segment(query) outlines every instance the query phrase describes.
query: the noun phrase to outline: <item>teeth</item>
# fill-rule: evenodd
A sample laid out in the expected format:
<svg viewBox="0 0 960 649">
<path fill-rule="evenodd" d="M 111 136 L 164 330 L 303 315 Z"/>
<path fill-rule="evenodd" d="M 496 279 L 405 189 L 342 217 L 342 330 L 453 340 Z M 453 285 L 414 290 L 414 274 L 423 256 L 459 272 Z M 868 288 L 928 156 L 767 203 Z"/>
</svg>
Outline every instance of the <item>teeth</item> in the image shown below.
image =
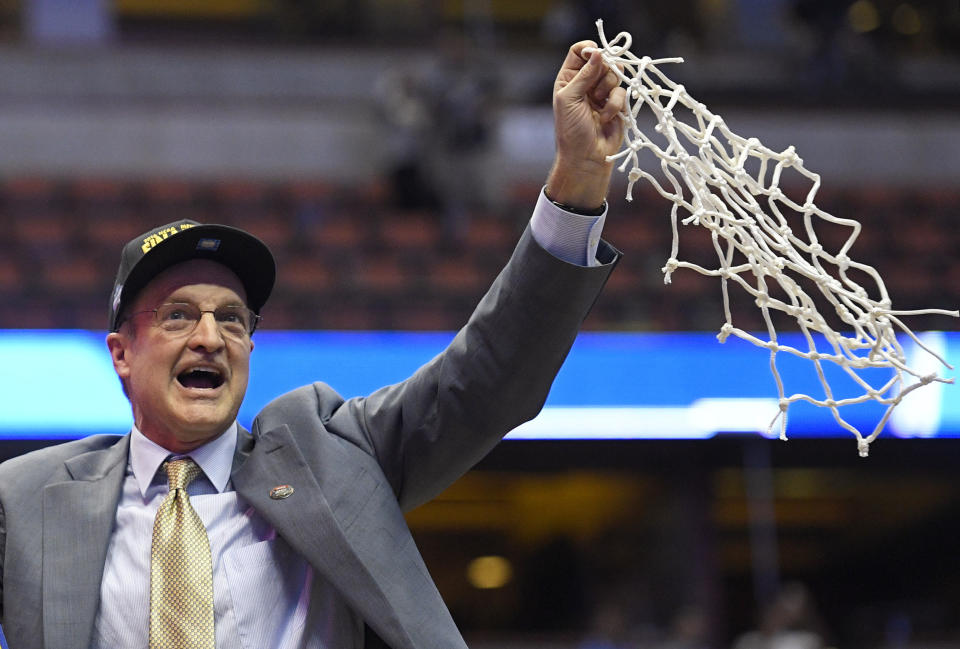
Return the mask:
<svg viewBox="0 0 960 649">
<path fill-rule="evenodd" d="M 209 368 L 194 368 L 186 371 L 189 373 L 204 373 L 219 376 L 220 372 L 217 370 Z"/>
</svg>

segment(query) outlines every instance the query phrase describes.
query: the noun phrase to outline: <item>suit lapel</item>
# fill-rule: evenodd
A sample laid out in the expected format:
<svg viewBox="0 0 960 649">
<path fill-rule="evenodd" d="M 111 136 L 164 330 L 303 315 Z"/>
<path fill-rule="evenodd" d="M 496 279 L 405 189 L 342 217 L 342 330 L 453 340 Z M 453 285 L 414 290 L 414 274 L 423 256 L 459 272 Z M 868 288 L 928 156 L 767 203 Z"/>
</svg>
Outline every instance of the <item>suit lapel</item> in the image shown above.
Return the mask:
<svg viewBox="0 0 960 649">
<path fill-rule="evenodd" d="M 100 583 L 127 462 L 129 443 L 129 434 L 109 448 L 80 455 L 65 462 L 66 469 L 72 480 L 47 485 L 43 492 L 43 604 L 44 646 L 48 649 L 63 649 L 89 645 L 100 600 Z"/>
<path fill-rule="evenodd" d="M 383 585 L 356 553 L 337 521 L 328 501 L 286 427 L 282 426 L 259 437 L 254 444 L 248 435 L 241 434 L 237 458 L 240 462 L 233 472 L 232 479 L 237 492 L 274 526 L 279 534 L 338 590 L 393 649 L 412 649 L 417 646 L 384 590 Z M 292 485 L 295 491 L 289 498 L 271 499 L 271 487 L 282 484 Z"/>
</svg>

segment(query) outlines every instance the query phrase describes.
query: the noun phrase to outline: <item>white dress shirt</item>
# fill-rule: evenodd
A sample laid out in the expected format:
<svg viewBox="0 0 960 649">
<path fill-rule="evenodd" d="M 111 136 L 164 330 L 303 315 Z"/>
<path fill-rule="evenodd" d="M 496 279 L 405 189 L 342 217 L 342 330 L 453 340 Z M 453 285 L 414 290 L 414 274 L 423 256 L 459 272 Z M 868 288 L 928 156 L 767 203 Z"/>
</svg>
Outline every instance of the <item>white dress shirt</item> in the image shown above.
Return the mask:
<svg viewBox="0 0 960 649">
<path fill-rule="evenodd" d="M 325 583 L 275 532 L 273 528 L 235 493 L 229 476 L 237 438 L 235 422 L 222 436 L 188 454 L 204 471 L 188 488 L 190 502 L 207 529 L 213 561 L 214 613 L 217 649 L 274 649 L 323 649 L 360 648 L 363 644 L 363 625 L 336 590 Z M 170 453 L 133 429 L 129 460 L 101 584 L 101 602 L 95 625 L 92 649 L 147 648 L 149 635 L 150 553 L 153 525 L 158 507 L 169 491 L 165 472 L 157 470 Z"/>
<path fill-rule="evenodd" d="M 236 422 L 219 437 L 189 454 L 204 472 L 187 487 L 191 504 L 206 527 L 213 559 L 214 611 L 217 649 L 361 649 L 363 645 L 363 623 L 338 593 L 278 536 L 273 528 L 235 493 L 230 478 L 237 434 Z M 128 464 L 102 578 L 100 605 L 95 624 L 92 649 L 148 648 L 150 584 L 150 551 L 155 514 L 169 490 L 164 472 L 158 470 L 170 452 L 148 439 L 133 427 Z M 581 216 L 558 208 L 541 192 L 531 220 L 532 235 L 543 248 L 568 263 L 586 266 L 599 265 L 595 258 L 606 213 L 599 216 Z"/>
</svg>

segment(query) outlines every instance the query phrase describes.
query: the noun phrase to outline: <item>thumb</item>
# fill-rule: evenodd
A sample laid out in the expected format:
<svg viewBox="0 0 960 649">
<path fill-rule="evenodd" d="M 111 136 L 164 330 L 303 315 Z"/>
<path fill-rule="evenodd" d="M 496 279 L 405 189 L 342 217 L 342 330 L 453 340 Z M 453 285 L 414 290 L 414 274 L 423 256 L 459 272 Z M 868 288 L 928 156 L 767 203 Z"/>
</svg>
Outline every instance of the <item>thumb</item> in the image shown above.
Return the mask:
<svg viewBox="0 0 960 649">
<path fill-rule="evenodd" d="M 605 65 L 602 60 L 602 56 L 598 50 L 593 50 L 589 58 L 585 64 L 567 86 L 570 92 L 578 96 L 586 95 L 591 88 L 593 88 L 605 72 Z"/>
</svg>

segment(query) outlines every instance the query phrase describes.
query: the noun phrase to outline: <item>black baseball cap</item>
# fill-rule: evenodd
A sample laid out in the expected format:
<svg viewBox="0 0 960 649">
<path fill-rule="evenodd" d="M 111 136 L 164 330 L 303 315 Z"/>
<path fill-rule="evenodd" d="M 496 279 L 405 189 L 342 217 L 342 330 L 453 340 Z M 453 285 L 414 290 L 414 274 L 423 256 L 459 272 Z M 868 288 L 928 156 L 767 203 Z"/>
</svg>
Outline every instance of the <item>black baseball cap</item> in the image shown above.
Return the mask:
<svg viewBox="0 0 960 649">
<path fill-rule="evenodd" d="M 148 231 L 128 242 L 123 248 L 119 267 L 111 297 L 109 317 L 110 331 L 119 329 L 119 318 L 124 309 L 151 280 L 164 270 L 176 264 L 193 259 L 208 259 L 223 264 L 236 274 L 245 288 L 248 308 L 258 314 L 270 295 L 275 281 L 276 267 L 274 257 L 265 243 L 253 235 L 234 227 L 215 224 L 201 224 L 191 220 L 179 220 Z"/>
</svg>

